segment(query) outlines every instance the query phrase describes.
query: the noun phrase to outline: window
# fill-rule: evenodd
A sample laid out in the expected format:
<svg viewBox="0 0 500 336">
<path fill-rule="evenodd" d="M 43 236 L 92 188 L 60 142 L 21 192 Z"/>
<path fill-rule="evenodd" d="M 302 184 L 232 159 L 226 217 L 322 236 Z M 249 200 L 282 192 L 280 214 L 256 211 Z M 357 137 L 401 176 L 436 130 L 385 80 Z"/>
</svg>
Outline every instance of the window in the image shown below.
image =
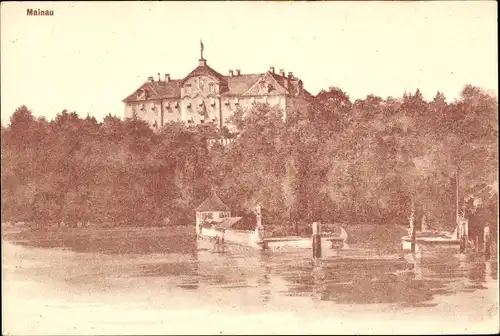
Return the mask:
<svg viewBox="0 0 500 336">
<path fill-rule="evenodd" d="M 169 102 L 166 102 L 165 104 L 165 108 L 168 112 L 169 113 L 173 113 L 173 111 L 171 107 Z"/>
<path fill-rule="evenodd" d="M 209 220 L 213 219 L 213 213 L 211 212 L 206 212 L 202 213 L 202 220 L 211 219 Z"/>
</svg>

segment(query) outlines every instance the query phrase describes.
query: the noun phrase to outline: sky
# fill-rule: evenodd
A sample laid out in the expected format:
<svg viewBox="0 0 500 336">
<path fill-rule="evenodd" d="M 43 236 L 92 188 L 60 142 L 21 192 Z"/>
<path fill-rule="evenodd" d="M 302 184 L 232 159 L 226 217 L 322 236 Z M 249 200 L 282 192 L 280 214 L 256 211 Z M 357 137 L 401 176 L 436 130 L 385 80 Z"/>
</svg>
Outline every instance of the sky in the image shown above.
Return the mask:
<svg viewBox="0 0 500 336">
<path fill-rule="evenodd" d="M 122 117 L 124 109 L 122 100 L 140 86 L 149 76 L 170 73 L 172 78 L 182 78 L 197 66 L 200 55 L 200 37 L 204 45 L 204 56 L 211 67 L 226 75 L 229 69 L 241 69 L 241 73 L 263 73 L 273 66 L 278 70 L 282 68 L 303 80 L 305 88 L 314 94 L 331 86 L 342 88 L 353 100 L 371 95 L 400 97 L 405 91 L 414 92 L 418 87 L 426 99 L 432 99 L 438 90 L 444 93 L 449 101 L 456 99 L 465 83 L 479 86 L 498 94 L 497 21 L 496 1 L 388 2 L 219 2 L 1 2 L 1 121 L 5 123 L 20 104 L 28 106 L 35 116 L 44 116 L 50 119 L 63 110 L 76 111 L 80 116 L 93 115 L 99 120 L 109 113 Z M 54 16 L 27 16 L 27 8 L 54 10 Z"/>
</svg>

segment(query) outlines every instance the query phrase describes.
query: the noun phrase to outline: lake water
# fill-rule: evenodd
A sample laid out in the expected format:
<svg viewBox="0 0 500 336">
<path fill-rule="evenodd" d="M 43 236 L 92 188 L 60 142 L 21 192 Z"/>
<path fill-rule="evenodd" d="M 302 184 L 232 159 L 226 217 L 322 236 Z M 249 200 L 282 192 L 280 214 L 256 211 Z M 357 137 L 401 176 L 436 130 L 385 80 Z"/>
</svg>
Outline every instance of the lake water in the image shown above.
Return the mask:
<svg viewBox="0 0 500 336">
<path fill-rule="evenodd" d="M 359 244 L 339 253 L 338 257 L 313 262 L 310 253 L 270 253 L 244 251 L 228 254 L 219 254 L 197 249 L 195 236 L 189 230 L 143 229 L 99 230 L 77 229 L 59 233 L 37 232 L 4 232 L 2 248 L 3 332 L 13 334 L 260 334 L 370 334 L 481 333 L 498 331 L 498 264 L 496 256 L 487 262 L 479 255 L 459 255 L 455 249 L 428 250 L 414 254 L 399 252 L 397 241 L 389 248 L 364 248 Z M 391 260 L 359 260 L 360 256 L 377 255 L 382 258 L 388 254 L 402 257 Z"/>
</svg>

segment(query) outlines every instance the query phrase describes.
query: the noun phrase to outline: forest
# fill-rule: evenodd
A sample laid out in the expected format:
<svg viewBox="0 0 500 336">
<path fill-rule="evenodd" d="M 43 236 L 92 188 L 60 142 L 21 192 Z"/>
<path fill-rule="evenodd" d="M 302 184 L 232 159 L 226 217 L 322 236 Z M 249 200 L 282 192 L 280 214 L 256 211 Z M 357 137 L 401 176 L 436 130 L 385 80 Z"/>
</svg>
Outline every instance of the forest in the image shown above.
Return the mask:
<svg viewBox="0 0 500 336">
<path fill-rule="evenodd" d="M 13 114 L 8 125 L 2 125 L 1 136 L 2 222 L 25 222 L 42 228 L 63 225 L 137 226 L 194 225 L 195 209 L 214 189 L 235 215 L 244 216 L 243 225 L 252 226 L 254 208 L 259 202 L 264 210 L 264 225 L 278 228 L 284 232 L 297 232 L 314 221 L 326 223 L 389 225 L 408 225 L 409 215 L 433 228 L 448 229 L 454 226 L 458 200 L 459 208 L 473 195 L 479 204 L 483 220 L 497 228 L 498 168 L 498 97 L 468 84 L 460 93 L 460 98 L 450 102 L 439 91 L 431 102 L 425 100 L 419 90 L 414 93 L 405 93 L 399 98 L 383 98 L 373 95 L 353 101 L 341 89 L 332 87 L 317 94 L 308 109 L 283 117 L 282 110 L 259 103 L 249 110 L 237 110 L 229 120 L 238 132 L 235 141 L 227 146 L 207 146 L 207 140 L 227 135 L 227 128 L 220 131 L 212 124 L 189 126 L 182 123 L 168 123 L 156 132 L 137 117 L 123 120 L 109 114 L 100 122 L 89 116 L 82 118 L 76 112 L 63 111 L 51 120 L 35 117 L 28 107 L 22 105 Z"/>
</svg>

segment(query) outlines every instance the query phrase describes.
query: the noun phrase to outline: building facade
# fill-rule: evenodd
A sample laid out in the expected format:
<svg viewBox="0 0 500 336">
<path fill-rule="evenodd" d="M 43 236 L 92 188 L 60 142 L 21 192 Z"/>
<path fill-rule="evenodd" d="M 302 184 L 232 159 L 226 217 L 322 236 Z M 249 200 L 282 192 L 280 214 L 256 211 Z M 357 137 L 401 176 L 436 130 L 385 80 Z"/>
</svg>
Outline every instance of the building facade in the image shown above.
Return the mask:
<svg viewBox="0 0 500 336">
<path fill-rule="evenodd" d="M 295 109 L 306 109 L 312 95 L 304 89 L 303 81 L 294 76 L 292 72 L 287 73 L 282 69 L 278 72 L 272 67 L 264 73 L 250 74 L 244 74 L 239 70 L 230 70 L 228 75 L 223 75 L 208 66 L 207 61 L 203 56 L 203 43 L 201 49 L 201 55 L 198 66 L 182 79 L 173 79 L 166 73 L 162 79 L 159 73 L 157 81 L 152 76 L 142 85 L 124 100 L 125 106 L 125 117 L 129 118 L 135 115 L 149 123 L 154 128 L 160 127 L 171 121 L 182 121 L 192 125 L 196 124 L 212 122 L 219 127 L 227 126 L 231 131 L 232 127 L 226 119 L 239 107 L 246 108 L 250 107 L 255 103 L 267 103 L 281 108 L 285 117 Z"/>
</svg>

